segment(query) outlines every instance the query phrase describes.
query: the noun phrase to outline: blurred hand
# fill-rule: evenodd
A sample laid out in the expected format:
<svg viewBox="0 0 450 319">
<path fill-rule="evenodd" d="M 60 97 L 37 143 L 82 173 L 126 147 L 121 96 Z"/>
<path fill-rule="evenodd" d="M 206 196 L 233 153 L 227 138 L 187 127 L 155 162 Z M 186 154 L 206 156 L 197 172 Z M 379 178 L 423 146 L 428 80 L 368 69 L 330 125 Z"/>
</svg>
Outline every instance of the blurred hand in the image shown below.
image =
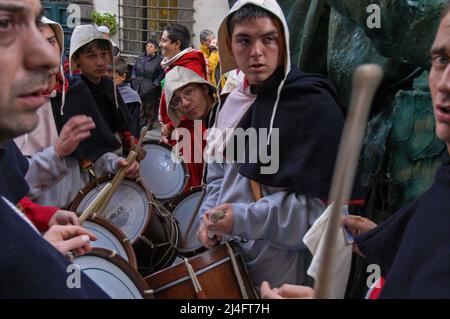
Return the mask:
<svg viewBox="0 0 450 319">
<path fill-rule="evenodd" d="M 130 150 L 136 152 L 137 154 L 136 160 L 139 162 L 143 160 L 145 157 L 147 153 L 145 149 L 142 145 L 138 145 L 138 144 L 131 143 Z"/>
<path fill-rule="evenodd" d="M 51 218 L 48 224 L 49 226 L 50 227 L 54 225 L 78 225 L 79 227 L 80 223 L 78 217 L 74 212 L 63 210 L 58 210 Z"/>
<path fill-rule="evenodd" d="M 261 285 L 261 299 L 284 299 L 288 298 L 293 299 L 312 299 L 314 296 L 314 291 L 312 288 L 305 286 L 285 284 L 278 288 L 273 288 L 272 290 L 268 282 L 264 281 Z"/>
<path fill-rule="evenodd" d="M 221 240 L 221 235 L 217 235 L 212 239 L 211 240 L 208 236 L 208 231 L 205 222 L 206 220 L 209 224 L 210 223 L 204 215 L 202 221 L 203 222 L 201 222 L 196 234 L 196 235 L 198 239 L 203 245 L 205 247 L 209 249 L 211 249 L 215 247 Z"/>
<path fill-rule="evenodd" d="M 351 232 L 353 237 L 364 234 L 377 227 L 377 224 L 376 224 L 369 219 L 361 216 L 350 215 L 348 216 L 343 216 L 342 221 L 343 225 L 347 227 Z"/>
<path fill-rule="evenodd" d="M 139 164 L 136 160 L 128 169 L 126 173 L 126 177 L 132 179 L 137 179 L 139 176 L 140 171 Z M 126 159 L 120 158 L 117 163 L 118 164 L 118 168 L 126 167 L 128 163 Z"/>
<path fill-rule="evenodd" d="M 211 209 L 206 211 L 204 217 L 206 229 L 214 233 L 225 234 L 231 234 L 234 220 L 233 215 L 233 208 L 232 204 L 227 203 L 215 207 Z M 225 212 L 225 216 L 221 219 L 214 223 L 209 220 L 209 215 L 214 211 L 221 211 Z"/>
<path fill-rule="evenodd" d="M 165 125 L 163 125 L 161 131 L 161 139 L 165 142 L 167 143 L 170 139 L 173 131 L 175 129 L 167 124 Z"/>
<path fill-rule="evenodd" d="M 215 39 L 212 39 L 209 43 L 209 50 L 212 51 L 217 51 L 218 49 L 217 43 L 217 39 L 213 38 Z"/>
<path fill-rule="evenodd" d="M 78 146 L 80 142 L 90 136 L 90 131 L 95 128 L 95 124 L 91 117 L 88 117 L 84 115 L 78 115 L 70 118 L 63 127 L 55 144 L 54 147 L 57 155 L 61 158 L 69 156 Z"/>
<path fill-rule="evenodd" d="M 79 226 L 68 225 L 64 226 L 60 225 L 54 225 L 45 233 L 43 237 L 53 246 L 59 251 L 63 254 L 65 254 L 68 252 L 73 252 L 76 256 L 80 256 L 86 254 L 92 250 L 90 243 L 91 240 L 96 240 L 97 238 L 93 233 Z"/>
</svg>

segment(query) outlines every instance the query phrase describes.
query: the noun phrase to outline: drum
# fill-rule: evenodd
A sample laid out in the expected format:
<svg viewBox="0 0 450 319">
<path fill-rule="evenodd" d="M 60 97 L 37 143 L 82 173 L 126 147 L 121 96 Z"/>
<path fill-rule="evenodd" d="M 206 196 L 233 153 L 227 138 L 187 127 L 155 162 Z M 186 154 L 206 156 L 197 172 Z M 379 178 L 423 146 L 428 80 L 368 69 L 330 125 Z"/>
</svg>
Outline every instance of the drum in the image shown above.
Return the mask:
<svg viewBox="0 0 450 319">
<path fill-rule="evenodd" d="M 180 238 L 177 222 L 169 212 L 164 210 L 162 206 L 152 195 L 141 181 L 137 181 L 125 179 L 119 186 L 104 212 L 104 217 L 110 221 L 120 229 L 125 235 L 133 246 L 137 258 L 138 268 L 143 274 L 147 275 L 172 264 L 177 254 L 176 248 Z M 91 182 L 79 192 L 70 206 L 70 210 L 80 212 L 85 210 L 105 185 L 113 178 L 109 175 L 97 179 Z"/>
<path fill-rule="evenodd" d="M 91 242 L 92 247 L 97 248 L 103 248 L 111 250 L 117 252 L 117 254 L 127 261 L 134 269 L 137 269 L 137 263 L 135 253 L 128 239 L 125 235 L 119 228 L 109 221 L 102 217 L 98 216 L 93 219 L 88 219 L 83 223 L 83 227 L 87 229 L 95 234 L 98 240 Z"/>
<path fill-rule="evenodd" d="M 110 250 L 99 248 L 94 248 L 91 252 L 85 255 L 75 258 L 73 263 L 78 265 L 83 273 L 89 277 L 112 298 L 119 299 L 153 299 L 152 291 L 148 287 L 146 283 L 137 271 L 131 267 L 124 259 Z"/>
<path fill-rule="evenodd" d="M 198 288 L 199 286 L 204 297 L 218 299 L 240 299 L 257 298 L 256 292 L 240 254 L 229 243 L 225 243 L 203 253 L 188 259 L 184 259 L 189 263 L 180 263 L 155 273 L 145 278 L 146 282 L 153 290 L 155 298 L 166 299 L 194 299 L 199 297 Z"/>
<path fill-rule="evenodd" d="M 194 212 L 201 199 L 202 202 L 202 187 L 196 187 L 184 193 L 178 197 L 169 204 L 169 208 L 179 224 L 181 239 L 179 242 L 178 250 L 181 255 L 189 257 L 193 256 L 207 249 L 197 240 L 196 233 L 200 223 L 198 211 L 194 217 Z"/>
<path fill-rule="evenodd" d="M 189 174 L 187 166 L 183 161 L 181 156 L 177 155 L 178 163 L 174 162 L 172 159 L 172 147 L 168 144 L 158 141 L 149 140 L 142 143 L 147 153 L 146 157 L 140 162 L 141 177 L 146 185 L 147 185 L 156 198 L 163 201 L 172 199 L 179 195 L 185 188 L 189 179 Z"/>
</svg>

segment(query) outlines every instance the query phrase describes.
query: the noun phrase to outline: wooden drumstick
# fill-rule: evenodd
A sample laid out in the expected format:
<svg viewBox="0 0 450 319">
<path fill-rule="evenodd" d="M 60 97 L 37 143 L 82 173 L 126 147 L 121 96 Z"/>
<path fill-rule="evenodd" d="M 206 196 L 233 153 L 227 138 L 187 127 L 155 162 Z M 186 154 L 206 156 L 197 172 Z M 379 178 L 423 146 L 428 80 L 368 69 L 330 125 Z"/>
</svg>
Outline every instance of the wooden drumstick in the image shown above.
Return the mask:
<svg viewBox="0 0 450 319">
<path fill-rule="evenodd" d="M 216 210 L 212 212 L 211 213 L 208 218 L 212 223 L 216 223 L 217 222 L 225 217 L 225 213 L 224 211 Z M 207 235 L 209 239 L 213 239 L 215 236 L 216 235 L 212 232 L 208 231 L 208 233 Z"/>
<path fill-rule="evenodd" d="M 142 127 L 140 134 L 139 141 L 139 145 L 142 145 L 142 143 L 146 135 L 148 130 L 148 125 L 147 127 L 146 125 Z"/>
<path fill-rule="evenodd" d="M 342 226 L 341 219 L 342 206 L 348 202 L 352 189 L 356 171 L 361 147 L 364 130 L 373 98 L 378 87 L 382 79 L 383 72 L 380 66 L 373 64 L 359 66 L 353 76 L 353 90 L 349 110 L 342 135 L 338 154 L 335 166 L 329 199 L 333 203 L 328 221 L 327 231 L 325 234 L 325 239 L 324 249 L 321 262 L 319 265 L 314 290 L 315 294 L 315 298 L 327 298 L 328 294 L 330 273 L 330 267 L 333 263 L 332 256 L 332 249 L 336 235 Z"/>
<path fill-rule="evenodd" d="M 127 170 L 132 166 L 136 159 L 137 154 L 133 151 L 131 151 L 128 156 L 126 160 L 127 160 L 127 165 L 124 167 L 120 168 L 114 177 L 111 182 L 112 185 L 111 188 L 105 196 L 104 198 L 99 205 L 97 210 L 97 214 L 101 216 L 106 208 L 117 189 L 125 177 Z"/>
<path fill-rule="evenodd" d="M 96 207 L 99 205 L 110 190 L 112 186 L 112 184 L 111 183 L 107 183 L 98 194 L 81 215 L 80 214 L 79 220 L 81 224 L 87 219 L 92 216 L 95 212 Z"/>
</svg>

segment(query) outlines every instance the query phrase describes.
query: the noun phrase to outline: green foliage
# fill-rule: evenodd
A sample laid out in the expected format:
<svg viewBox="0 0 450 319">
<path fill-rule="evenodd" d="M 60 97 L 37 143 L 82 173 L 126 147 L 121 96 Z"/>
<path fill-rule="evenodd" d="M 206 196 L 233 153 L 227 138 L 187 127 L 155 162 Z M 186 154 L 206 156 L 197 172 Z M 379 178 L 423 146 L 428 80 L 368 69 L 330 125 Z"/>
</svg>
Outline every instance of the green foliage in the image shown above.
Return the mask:
<svg viewBox="0 0 450 319">
<path fill-rule="evenodd" d="M 113 15 L 109 13 L 104 13 L 102 14 L 95 11 L 93 11 L 91 16 L 92 20 L 99 26 L 104 26 L 108 27 L 110 31 L 110 35 L 113 36 L 117 33 L 118 24 L 117 20 L 117 16 L 115 14 Z"/>
</svg>

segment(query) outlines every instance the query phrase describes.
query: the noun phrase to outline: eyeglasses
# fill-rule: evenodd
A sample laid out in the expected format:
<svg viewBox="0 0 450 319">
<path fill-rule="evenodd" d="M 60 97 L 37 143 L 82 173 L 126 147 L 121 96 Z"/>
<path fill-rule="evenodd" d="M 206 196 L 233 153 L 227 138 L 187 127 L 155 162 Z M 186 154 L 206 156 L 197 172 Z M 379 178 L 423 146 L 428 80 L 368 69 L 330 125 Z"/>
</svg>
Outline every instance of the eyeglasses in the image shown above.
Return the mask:
<svg viewBox="0 0 450 319">
<path fill-rule="evenodd" d="M 190 85 L 183 89 L 180 93 L 175 96 L 173 96 L 171 100 L 170 107 L 171 109 L 176 110 L 180 109 L 183 105 L 182 98 L 186 99 L 184 100 L 192 101 L 193 98 L 195 93 L 199 87 L 198 85 L 194 84 Z"/>
</svg>

